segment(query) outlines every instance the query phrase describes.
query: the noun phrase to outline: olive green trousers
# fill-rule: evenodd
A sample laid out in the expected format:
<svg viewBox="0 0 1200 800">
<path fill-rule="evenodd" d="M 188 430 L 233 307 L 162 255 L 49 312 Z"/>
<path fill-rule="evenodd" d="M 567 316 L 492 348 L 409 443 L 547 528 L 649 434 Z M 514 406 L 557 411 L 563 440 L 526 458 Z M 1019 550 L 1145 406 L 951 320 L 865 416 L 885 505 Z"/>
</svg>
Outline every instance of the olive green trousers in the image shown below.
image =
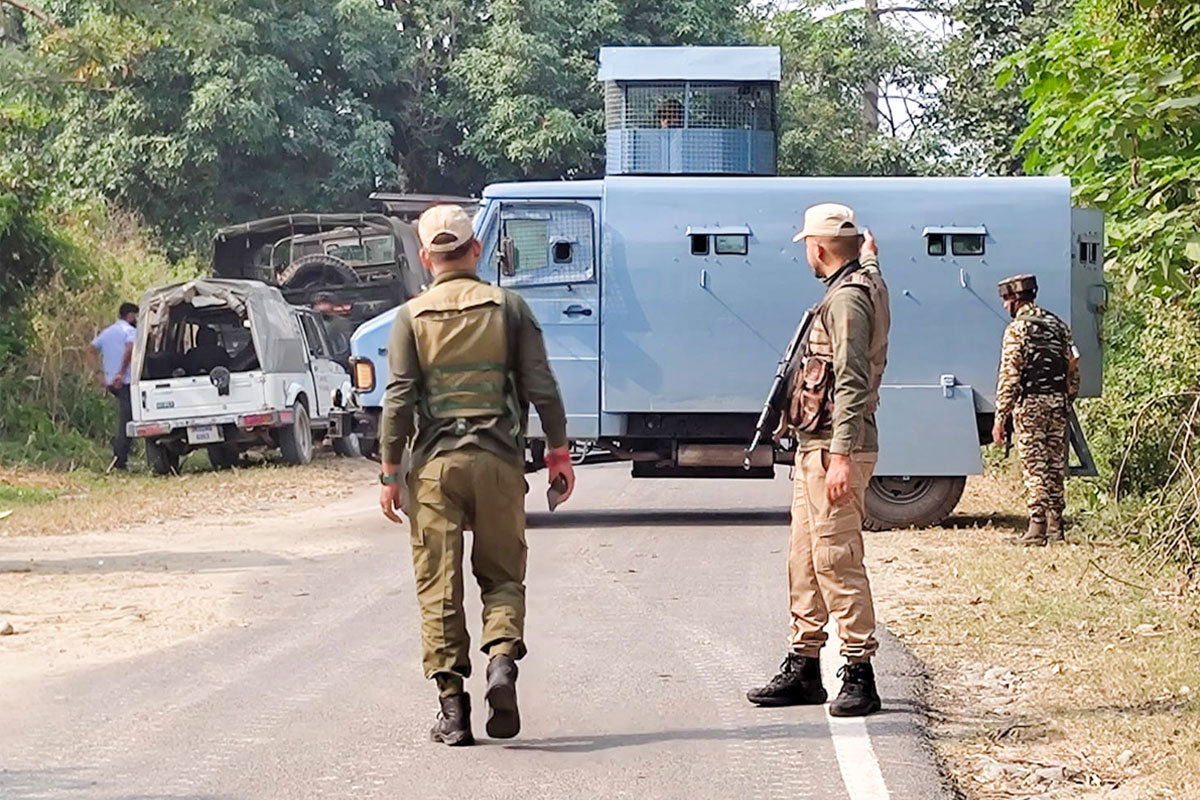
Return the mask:
<svg viewBox="0 0 1200 800">
<path fill-rule="evenodd" d="M 464 611 L 464 530 L 472 529 L 471 569 L 481 590 L 483 606 L 482 650 L 490 656 L 505 654 L 517 659 L 524 655 L 525 580 L 527 553 L 524 503 L 527 486 L 521 466 L 480 449 L 470 448 L 437 455 L 410 474 L 408 487 L 412 553 L 417 596 L 420 605 L 424 676 L 435 679 L 443 696 L 463 692 L 463 680 L 471 675 L 470 642 Z"/>
</svg>

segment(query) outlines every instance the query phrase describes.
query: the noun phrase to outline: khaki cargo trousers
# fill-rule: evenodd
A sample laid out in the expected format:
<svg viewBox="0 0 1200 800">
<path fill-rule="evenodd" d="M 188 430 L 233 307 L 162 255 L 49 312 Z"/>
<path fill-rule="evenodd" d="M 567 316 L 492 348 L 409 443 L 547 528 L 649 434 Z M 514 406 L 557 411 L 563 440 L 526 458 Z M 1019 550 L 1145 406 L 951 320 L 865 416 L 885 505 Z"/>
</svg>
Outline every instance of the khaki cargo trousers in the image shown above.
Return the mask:
<svg viewBox="0 0 1200 800">
<path fill-rule="evenodd" d="M 435 679 L 443 696 L 463 692 L 463 680 L 471 675 L 470 642 L 464 611 L 464 529 L 472 529 L 471 569 L 480 588 L 483 605 L 482 650 L 491 656 L 503 654 L 519 659 L 526 653 L 524 644 L 526 547 L 524 502 L 526 487 L 522 466 L 480 449 L 468 448 L 435 456 L 410 475 L 408 484 L 412 552 L 416 588 L 420 609 L 424 676 Z"/>
<path fill-rule="evenodd" d="M 792 627 L 791 645 L 794 652 L 807 657 L 816 657 L 828 638 L 825 629 L 831 615 L 838 625 L 842 655 L 852 662 L 868 661 L 877 649 L 874 608 L 868 576 L 863 561 L 864 553 L 862 531 L 866 487 L 873 473 L 877 458 L 877 453 L 855 453 L 852 457 L 851 500 L 840 507 L 831 507 L 827 501 L 825 479 L 829 453 L 823 449 L 797 453 L 794 478 L 792 512 L 788 565 Z"/>
</svg>

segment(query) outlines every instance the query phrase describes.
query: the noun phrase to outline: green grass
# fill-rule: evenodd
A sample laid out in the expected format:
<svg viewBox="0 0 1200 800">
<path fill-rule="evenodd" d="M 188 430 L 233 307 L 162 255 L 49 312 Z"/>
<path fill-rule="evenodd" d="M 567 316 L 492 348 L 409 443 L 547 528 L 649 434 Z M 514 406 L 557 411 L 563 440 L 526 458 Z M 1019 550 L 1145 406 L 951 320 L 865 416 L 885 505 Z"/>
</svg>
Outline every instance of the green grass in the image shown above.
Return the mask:
<svg viewBox="0 0 1200 800">
<path fill-rule="evenodd" d="M 13 486 L 0 484 L 0 511 L 6 510 L 14 506 L 24 506 L 37 505 L 53 501 L 58 497 L 58 492 L 52 490 L 35 488 Z"/>
</svg>

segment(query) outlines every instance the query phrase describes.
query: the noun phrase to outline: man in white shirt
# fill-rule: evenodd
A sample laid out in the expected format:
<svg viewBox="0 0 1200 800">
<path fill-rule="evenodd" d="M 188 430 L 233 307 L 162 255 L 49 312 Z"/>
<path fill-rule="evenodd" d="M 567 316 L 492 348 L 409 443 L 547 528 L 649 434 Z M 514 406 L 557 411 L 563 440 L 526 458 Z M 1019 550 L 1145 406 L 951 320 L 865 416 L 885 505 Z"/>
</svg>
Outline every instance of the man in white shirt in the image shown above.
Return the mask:
<svg viewBox="0 0 1200 800">
<path fill-rule="evenodd" d="M 131 380 L 131 364 L 136 334 L 138 307 L 131 303 L 125 303 L 120 306 L 118 320 L 99 333 L 91 343 L 100 360 L 99 379 L 103 387 L 118 401 L 118 430 L 112 441 L 114 458 L 110 469 L 126 470 L 131 443 L 126 428 L 132 417 L 130 386 Z"/>
</svg>

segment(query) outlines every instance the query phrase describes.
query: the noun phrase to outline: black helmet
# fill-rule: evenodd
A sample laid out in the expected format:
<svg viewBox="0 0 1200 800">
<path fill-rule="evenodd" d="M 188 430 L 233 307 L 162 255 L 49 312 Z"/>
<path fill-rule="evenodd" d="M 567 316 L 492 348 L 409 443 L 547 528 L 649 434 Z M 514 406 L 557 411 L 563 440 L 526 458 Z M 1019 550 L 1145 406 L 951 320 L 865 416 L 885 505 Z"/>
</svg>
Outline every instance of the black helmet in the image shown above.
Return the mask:
<svg viewBox="0 0 1200 800">
<path fill-rule="evenodd" d="M 1036 276 L 1029 274 L 1022 274 L 1008 277 L 998 283 L 998 287 L 1000 299 L 1006 300 L 1023 296 L 1036 297 L 1038 286 Z"/>
</svg>

